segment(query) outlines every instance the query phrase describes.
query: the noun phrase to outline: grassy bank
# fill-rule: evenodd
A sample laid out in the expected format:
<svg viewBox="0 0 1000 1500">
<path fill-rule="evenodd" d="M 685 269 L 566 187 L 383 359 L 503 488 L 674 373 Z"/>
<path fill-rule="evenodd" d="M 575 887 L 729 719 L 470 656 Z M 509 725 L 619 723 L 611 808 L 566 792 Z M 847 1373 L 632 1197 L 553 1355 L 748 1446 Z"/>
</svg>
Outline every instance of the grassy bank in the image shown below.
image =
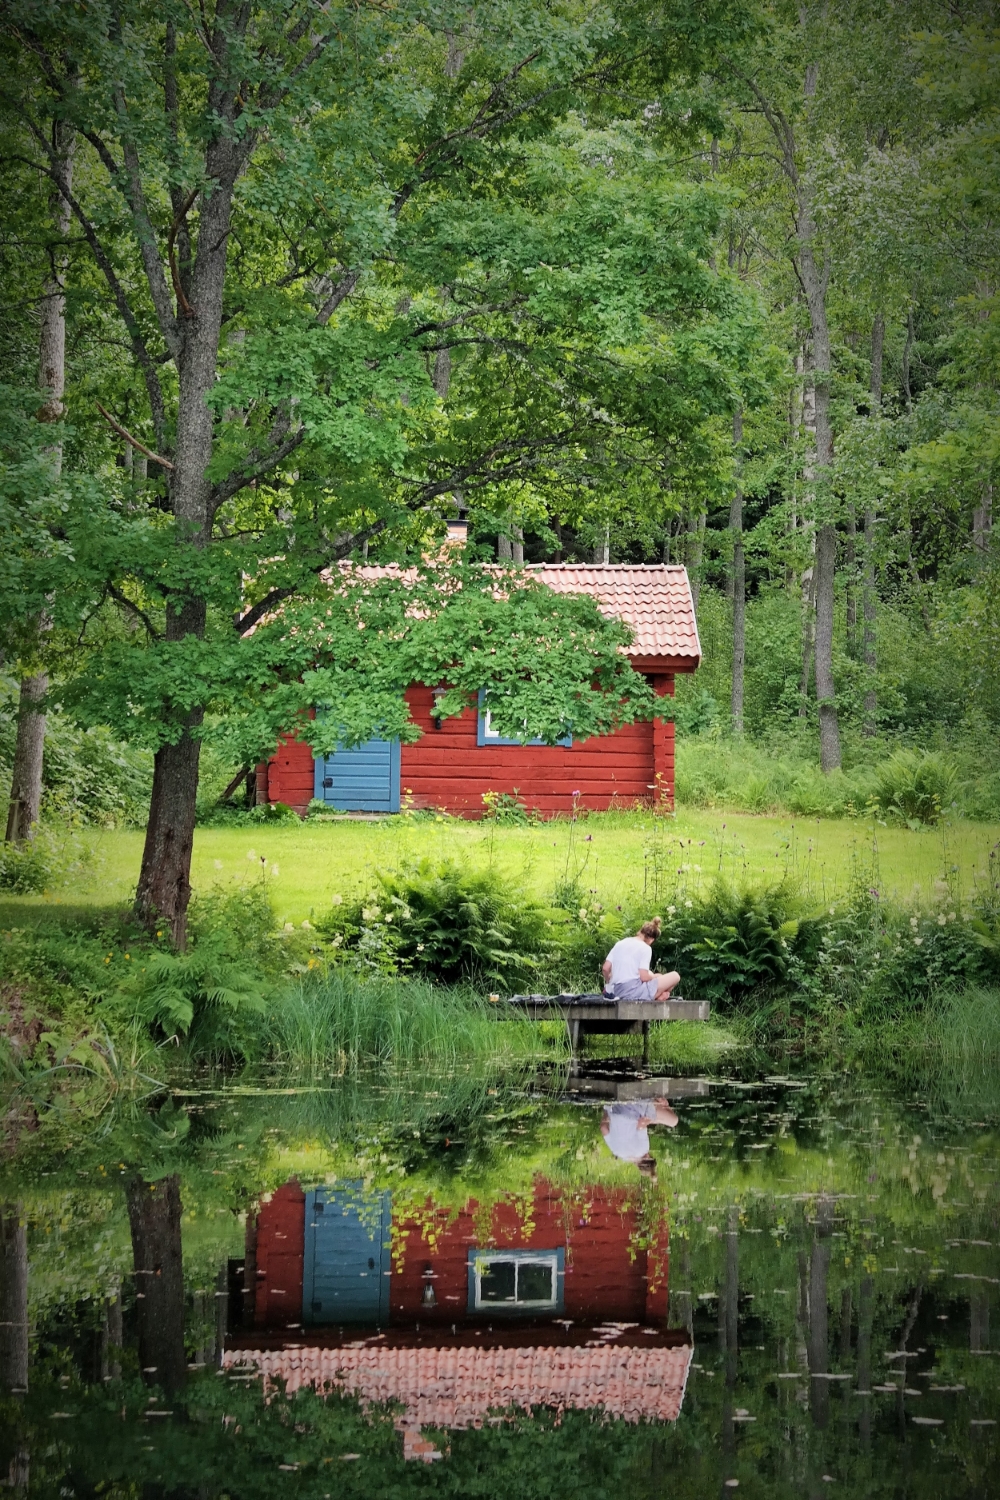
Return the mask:
<svg viewBox="0 0 1000 1500">
<path fill-rule="evenodd" d="M 606 905 L 661 902 L 706 888 L 720 873 L 732 881 L 772 882 L 788 875 L 807 896 L 823 903 L 847 891 L 858 859 L 868 862 L 875 843 L 883 894 L 898 900 L 929 899 L 944 875 L 968 892 L 985 877 L 989 851 L 1000 839 L 1000 825 L 958 821 L 925 828 L 883 826 L 874 820 L 752 815 L 682 808 L 674 818 L 658 819 L 635 813 L 602 813 L 575 825 L 563 820 L 538 825 L 511 826 L 404 817 L 365 822 L 351 820 L 241 828 L 200 828 L 196 831 L 192 877 L 195 890 L 243 882 L 265 862 L 278 917 L 298 923 L 328 908 L 333 895 L 352 891 L 378 871 L 421 858 L 460 858 L 479 868 L 494 867 L 532 894 L 547 896 L 561 882 L 573 880 Z M 88 911 L 126 907 L 138 875 L 143 839 L 142 831 L 84 829 L 76 837 L 72 865 L 56 876 L 45 894 L 0 897 L 0 926 L 24 925 L 52 906 Z"/>
</svg>

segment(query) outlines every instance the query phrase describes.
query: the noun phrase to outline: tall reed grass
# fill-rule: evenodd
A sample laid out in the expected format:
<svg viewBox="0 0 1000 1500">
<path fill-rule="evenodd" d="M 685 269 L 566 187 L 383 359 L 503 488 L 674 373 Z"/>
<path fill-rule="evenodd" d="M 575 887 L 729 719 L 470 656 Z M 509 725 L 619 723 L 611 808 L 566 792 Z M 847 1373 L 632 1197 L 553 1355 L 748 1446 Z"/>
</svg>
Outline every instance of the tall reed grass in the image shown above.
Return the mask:
<svg viewBox="0 0 1000 1500">
<path fill-rule="evenodd" d="M 438 1069 L 464 1060 L 481 1063 L 512 1062 L 559 1053 L 562 1045 L 551 1027 L 546 1031 L 517 1016 L 498 1013 L 498 1008 L 469 988 L 435 986 L 421 979 L 363 978 L 336 969 L 323 978 L 305 979 L 286 988 L 274 1005 L 259 1036 L 257 1059 L 247 1046 L 248 1060 L 270 1060 L 315 1071 L 352 1069 L 362 1066 L 410 1067 L 432 1061 Z"/>
</svg>

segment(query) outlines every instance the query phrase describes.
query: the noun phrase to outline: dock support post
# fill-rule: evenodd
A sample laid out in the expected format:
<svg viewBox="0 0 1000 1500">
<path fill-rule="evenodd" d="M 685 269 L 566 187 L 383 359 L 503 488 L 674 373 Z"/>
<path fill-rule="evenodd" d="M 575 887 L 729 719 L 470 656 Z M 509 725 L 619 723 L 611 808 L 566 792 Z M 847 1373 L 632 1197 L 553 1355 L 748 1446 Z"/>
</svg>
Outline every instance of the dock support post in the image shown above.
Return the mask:
<svg viewBox="0 0 1000 1500">
<path fill-rule="evenodd" d="M 568 1017 L 566 1021 L 571 1051 L 574 1056 L 578 1053 L 581 1022 L 577 1019 Z"/>
</svg>

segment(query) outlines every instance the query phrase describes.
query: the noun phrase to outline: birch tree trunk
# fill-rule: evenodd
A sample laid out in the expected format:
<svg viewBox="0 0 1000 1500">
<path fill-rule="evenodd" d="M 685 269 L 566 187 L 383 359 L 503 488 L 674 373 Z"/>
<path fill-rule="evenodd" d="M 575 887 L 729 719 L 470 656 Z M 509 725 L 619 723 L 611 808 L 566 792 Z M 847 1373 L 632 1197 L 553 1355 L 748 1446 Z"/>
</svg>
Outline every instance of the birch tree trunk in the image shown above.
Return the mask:
<svg viewBox="0 0 1000 1500">
<path fill-rule="evenodd" d="M 734 733 L 742 736 L 744 729 L 744 691 L 746 623 L 746 593 L 745 556 L 743 532 L 743 495 L 740 471 L 742 459 L 743 421 L 742 410 L 737 410 L 733 418 L 733 438 L 737 468 L 736 483 L 731 503 L 729 522 L 733 545 L 732 575 L 733 605 L 733 654 L 731 700 L 731 713 Z"/>
<path fill-rule="evenodd" d="M 46 719 L 44 701 L 48 691 L 48 673 L 43 669 L 20 680 L 16 738 L 6 836 L 8 842 L 22 843 L 33 838 L 41 807 Z M 44 399 L 35 416 L 41 422 L 57 423 L 62 417 L 65 386 L 65 291 L 67 267 L 66 242 L 70 231 L 71 211 L 64 195 L 55 187 L 50 199 L 55 240 L 50 250 L 50 273 L 44 286 L 39 337 L 38 383 Z M 52 125 L 52 144 L 67 190 L 72 184 L 73 133 L 63 121 Z M 62 459 L 62 443 L 54 443 L 47 451 L 54 479 L 59 477 Z M 40 653 L 43 649 L 49 624 L 42 614 L 34 624 Z"/>
</svg>

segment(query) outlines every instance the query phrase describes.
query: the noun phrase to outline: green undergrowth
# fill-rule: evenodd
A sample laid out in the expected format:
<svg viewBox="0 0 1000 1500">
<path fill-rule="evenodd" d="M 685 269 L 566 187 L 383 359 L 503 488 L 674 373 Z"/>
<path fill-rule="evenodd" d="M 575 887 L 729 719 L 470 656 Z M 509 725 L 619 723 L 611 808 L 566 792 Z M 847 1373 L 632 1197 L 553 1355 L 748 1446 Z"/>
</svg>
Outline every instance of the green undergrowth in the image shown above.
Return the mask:
<svg viewBox="0 0 1000 1500">
<path fill-rule="evenodd" d="M 824 906 L 789 875 L 771 882 L 718 878 L 704 890 L 668 883 L 643 901 L 606 907 L 582 886 L 569 861 L 547 903 L 526 893 L 507 875 L 451 859 L 403 864 L 333 905 L 327 917 L 297 924 L 277 920 L 268 871 L 246 886 L 216 888 L 192 901 L 188 951 L 176 953 L 163 930 L 149 934 L 115 914 L 10 929 L 0 934 L 0 1049 L 13 1077 L 92 1047 L 100 1070 L 142 1036 L 180 1062 L 297 1067 L 314 1072 L 552 1056 L 566 1047 L 560 1026 L 533 1026 L 490 998 L 525 990 L 546 994 L 597 989 L 601 963 L 612 945 L 658 908 L 664 925 L 652 957 L 655 969 L 679 969 L 683 997 L 712 1003 L 713 1023 L 654 1027 L 650 1058 L 663 1066 L 706 1067 L 732 1045 L 790 1042 L 800 1049 L 851 1048 L 883 1035 L 944 1051 L 1000 1056 L 995 995 L 1000 984 L 1000 850 L 989 856 L 987 876 L 970 896 L 946 876 L 929 899 L 907 905 L 885 898 L 875 852 L 855 862 L 848 892 Z M 632 1053 L 639 1043 L 632 1037 L 606 1045 L 612 1055 Z"/>
<path fill-rule="evenodd" d="M 706 808 L 723 808 L 758 814 L 786 812 L 798 816 L 833 818 L 872 816 L 889 824 L 916 828 L 935 824 L 944 815 L 990 820 L 1000 818 L 1000 774 L 992 768 L 991 757 L 973 748 L 954 750 L 854 746 L 845 757 L 845 769 L 823 775 L 811 753 L 797 747 L 794 737 L 786 736 L 777 744 L 710 733 L 692 736 L 678 735 L 676 758 L 676 794 L 679 805 Z"/>
</svg>

